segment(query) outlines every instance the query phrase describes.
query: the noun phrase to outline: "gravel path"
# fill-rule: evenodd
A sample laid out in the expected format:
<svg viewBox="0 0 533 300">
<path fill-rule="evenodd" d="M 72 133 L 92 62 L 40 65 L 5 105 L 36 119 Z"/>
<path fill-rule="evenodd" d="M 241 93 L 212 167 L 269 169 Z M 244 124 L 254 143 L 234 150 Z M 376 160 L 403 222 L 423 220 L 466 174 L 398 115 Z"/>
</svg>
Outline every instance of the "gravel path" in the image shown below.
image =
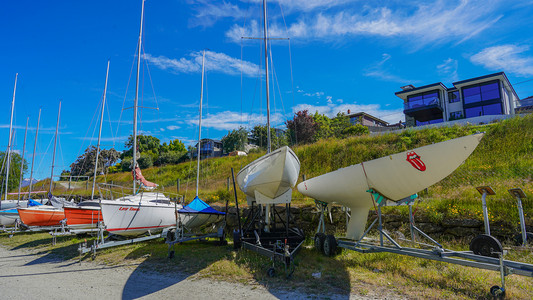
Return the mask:
<svg viewBox="0 0 533 300">
<path fill-rule="evenodd" d="M 392 295 L 375 295 L 375 297 L 362 297 L 358 295 L 309 295 L 298 292 L 277 291 L 260 285 L 246 285 L 214 281 L 206 279 L 192 279 L 182 275 L 170 274 L 162 274 L 151 271 L 142 270 L 138 265 L 120 266 L 107 266 L 91 262 L 66 261 L 55 259 L 43 254 L 34 254 L 26 250 L 8 250 L 0 245 L 0 298 L 5 299 L 135 299 L 237 299 L 241 298 L 258 299 L 302 299 L 307 298 L 350 299 L 398 299 Z"/>
</svg>

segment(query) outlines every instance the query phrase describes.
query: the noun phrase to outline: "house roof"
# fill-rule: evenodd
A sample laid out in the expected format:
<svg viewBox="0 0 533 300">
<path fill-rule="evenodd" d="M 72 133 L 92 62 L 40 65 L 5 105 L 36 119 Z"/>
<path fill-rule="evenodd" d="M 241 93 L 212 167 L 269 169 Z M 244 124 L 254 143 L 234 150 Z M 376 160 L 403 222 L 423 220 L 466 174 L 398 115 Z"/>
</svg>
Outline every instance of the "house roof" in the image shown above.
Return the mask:
<svg viewBox="0 0 533 300">
<path fill-rule="evenodd" d="M 409 95 L 415 94 L 419 93 L 436 89 L 440 89 L 447 90 L 449 89 L 443 84 L 444 83 L 439 82 L 435 83 L 419 87 L 407 90 L 403 90 L 395 93 L 395 95 L 404 100 L 406 100 Z"/>
<path fill-rule="evenodd" d="M 373 116 L 367 113 L 363 112 L 360 112 L 356 113 L 347 115 L 348 118 L 354 117 L 365 116 L 376 121 L 386 124 L 390 124 L 389 123 L 383 120 Z"/>
</svg>

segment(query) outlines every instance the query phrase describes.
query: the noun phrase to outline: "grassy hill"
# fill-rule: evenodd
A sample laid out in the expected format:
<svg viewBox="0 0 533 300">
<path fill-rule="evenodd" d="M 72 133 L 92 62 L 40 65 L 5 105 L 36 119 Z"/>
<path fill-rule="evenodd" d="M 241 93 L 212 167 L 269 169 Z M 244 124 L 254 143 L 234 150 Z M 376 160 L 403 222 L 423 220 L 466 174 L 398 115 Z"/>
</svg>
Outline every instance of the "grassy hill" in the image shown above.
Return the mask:
<svg viewBox="0 0 533 300">
<path fill-rule="evenodd" d="M 293 147 L 301 162 L 300 174 L 310 178 L 351 165 L 418 147 L 478 132 L 486 133 L 475 152 L 450 176 L 419 194 L 423 200 L 416 205 L 418 213 L 426 214 L 432 220 L 439 221 L 445 218 L 471 218 L 482 219 L 480 197 L 475 186 L 490 185 L 498 194 L 487 199 L 491 221 L 509 222 L 518 222 L 518 217 L 515 199 L 508 194 L 507 189 L 518 187 L 522 188 L 529 198 L 523 200 L 527 223 L 533 225 L 533 115 L 518 117 L 497 123 L 475 126 L 471 125 L 415 130 L 409 129 L 399 133 L 389 133 L 377 136 L 362 136 L 343 139 L 333 139 L 321 140 L 313 144 Z M 233 199 L 233 192 L 227 188 L 228 178 L 231 178 L 231 167 L 236 172 L 265 153 L 259 152 L 243 157 L 225 157 L 205 160 L 201 162 L 200 180 L 200 197 L 210 203 L 224 203 L 225 199 Z M 186 201 L 194 198 L 196 179 L 196 161 L 190 161 L 175 165 L 171 165 L 143 170 L 143 174 L 148 180 L 158 183 L 163 191 L 177 193 L 176 180 L 180 178 L 180 194 L 185 196 Z M 97 181 L 131 186 L 131 173 L 116 173 L 98 177 Z M 84 184 L 69 191 L 57 184 L 57 193 L 88 196 L 91 192 L 91 182 L 86 189 Z M 304 197 L 295 190 L 293 205 L 313 205 L 313 200 Z M 406 214 L 406 208 L 394 208 L 399 214 Z M 244 202 L 244 194 L 239 191 L 239 200 Z"/>
</svg>

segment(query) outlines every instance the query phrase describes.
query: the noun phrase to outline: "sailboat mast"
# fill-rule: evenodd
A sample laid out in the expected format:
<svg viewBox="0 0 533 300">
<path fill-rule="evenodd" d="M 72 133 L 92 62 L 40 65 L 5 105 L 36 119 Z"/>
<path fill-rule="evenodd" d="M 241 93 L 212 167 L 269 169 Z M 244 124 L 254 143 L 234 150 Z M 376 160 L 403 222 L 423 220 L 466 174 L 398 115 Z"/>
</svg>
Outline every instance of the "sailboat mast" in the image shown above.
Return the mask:
<svg viewBox="0 0 533 300">
<path fill-rule="evenodd" d="M 198 139 L 197 160 L 197 171 L 196 190 L 196 196 L 198 196 L 199 184 L 200 162 L 201 137 L 201 128 L 202 114 L 203 92 L 204 81 L 205 63 L 205 50 L 203 51 L 202 62 L 202 68 L 201 89 L 201 93 L 199 111 L 199 135 Z"/>
<path fill-rule="evenodd" d="M 269 75 L 268 52 L 268 39 L 267 16 L 267 11 L 266 0 L 263 0 L 264 27 L 264 47 L 265 57 L 266 87 L 266 91 L 267 113 L 267 153 L 271 153 L 271 142 L 270 121 L 270 106 L 269 83 Z"/>
<path fill-rule="evenodd" d="M 10 124 L 9 139 L 7 151 L 7 164 L 6 168 L 5 187 L 5 200 L 7 200 L 8 192 L 8 185 L 10 166 L 10 156 L 12 144 L 12 139 L 13 133 L 12 129 L 13 125 L 13 118 L 15 101 L 16 87 L 18 75 L 18 73 L 16 73 L 14 88 L 13 96 L 12 100 L 11 111 Z"/>
<path fill-rule="evenodd" d="M 57 119 L 55 135 L 54 142 L 54 146 L 52 162 L 51 171 L 51 177 L 50 182 L 49 191 L 50 195 L 52 193 L 53 183 L 54 166 L 55 162 L 55 157 L 57 144 L 58 132 L 60 118 L 61 106 L 61 102 L 60 100 L 59 105 L 58 114 Z"/>
<path fill-rule="evenodd" d="M 27 120 L 25 130 L 24 141 L 23 146 L 21 163 L 20 172 L 19 184 L 17 200 L 17 207 L 20 200 L 21 186 L 23 178 L 23 172 L 25 153 L 26 140 L 27 136 L 27 131 L 28 127 L 29 117 L 27 117 Z"/>
<path fill-rule="evenodd" d="M 140 26 L 140 31 L 138 41 L 138 52 L 137 54 L 138 58 L 137 63 L 136 86 L 134 105 L 133 109 L 134 113 L 133 124 L 133 190 L 135 195 L 136 187 L 136 172 L 135 170 L 137 162 L 136 152 L 137 150 L 137 126 L 138 104 L 139 78 L 140 74 L 140 61 L 142 42 L 143 19 L 144 13 L 144 0 L 142 0 L 142 4 Z"/>
<path fill-rule="evenodd" d="M 98 164 L 98 161 L 100 149 L 100 143 L 101 139 L 102 127 L 104 115 L 104 111 L 106 99 L 107 84 L 108 82 L 109 67 L 110 61 L 108 60 L 106 75 L 106 79 L 105 84 L 103 96 L 101 112 L 99 128 L 98 143 L 97 141 L 96 156 L 95 167 L 94 172 L 92 189 L 91 198 L 92 201 L 94 199 L 94 195 L 96 180 Z"/>
<path fill-rule="evenodd" d="M 32 158 L 32 165 L 30 173 L 30 179 L 29 192 L 28 196 L 30 199 L 31 195 L 33 182 L 33 174 L 35 155 L 37 143 L 37 140 L 39 128 L 41 112 L 41 109 L 39 109 L 38 121 L 36 130 L 34 146 Z"/>
</svg>

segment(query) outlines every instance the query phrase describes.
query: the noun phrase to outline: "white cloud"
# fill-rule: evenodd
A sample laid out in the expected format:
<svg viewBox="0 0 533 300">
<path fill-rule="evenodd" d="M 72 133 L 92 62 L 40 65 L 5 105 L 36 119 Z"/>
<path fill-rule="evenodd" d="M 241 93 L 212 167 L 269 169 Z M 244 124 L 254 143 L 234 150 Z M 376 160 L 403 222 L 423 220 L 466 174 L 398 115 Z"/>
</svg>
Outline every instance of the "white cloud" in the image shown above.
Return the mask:
<svg viewBox="0 0 533 300">
<path fill-rule="evenodd" d="M 437 66 L 437 70 L 440 75 L 446 77 L 448 81 L 453 82 L 458 81 L 458 61 L 451 58 L 447 58 L 442 64 L 438 65 Z"/>
<path fill-rule="evenodd" d="M 180 126 L 172 125 L 170 125 L 166 127 L 166 129 L 171 130 L 175 130 L 180 129 Z"/>
<path fill-rule="evenodd" d="M 505 45 L 495 46 L 484 49 L 480 52 L 472 56 L 470 59 L 473 63 L 484 66 L 486 68 L 492 70 L 504 71 L 508 73 L 516 74 L 522 76 L 533 76 L 533 56 L 528 56 L 524 54 L 531 48 L 527 45 L 521 46 L 510 44 Z"/>
<path fill-rule="evenodd" d="M 206 51 L 205 66 L 206 70 L 213 72 L 217 72 L 232 75 L 238 75 L 243 74 L 250 77 L 255 77 L 262 72 L 261 67 L 253 63 L 231 57 L 223 53 L 219 53 L 211 51 Z M 170 58 L 163 56 L 159 56 L 155 57 L 150 54 L 145 54 L 144 57 L 148 62 L 163 70 L 168 70 L 175 73 L 197 73 L 201 72 L 202 60 L 202 51 L 190 53 L 187 58 L 183 57 L 178 59 Z"/>
<path fill-rule="evenodd" d="M 442 43 L 453 41 L 460 43 L 470 39 L 491 26 L 503 17 L 499 12 L 499 1 L 458 1 L 453 4 L 449 1 L 437 0 L 438 1 L 409 3 L 400 5 L 396 2 L 388 1 L 385 6 L 381 2 L 370 2 L 363 5 L 345 7 L 332 12 L 320 9 L 315 11 L 300 14 L 294 22 L 286 25 L 274 22 L 269 27 L 269 32 L 271 37 L 284 37 L 288 36 L 299 41 L 325 40 L 335 42 L 340 38 L 346 39 L 351 37 L 364 36 L 377 36 L 387 38 L 401 38 L 403 43 L 418 48 L 428 44 Z M 240 42 L 242 36 L 261 36 L 261 30 L 257 22 L 251 21 L 246 27 L 235 25 L 226 32 L 226 36 L 235 42 Z M 305 7 L 312 9 L 312 5 L 301 5 L 300 10 L 304 11 Z M 416 41 L 416 43 L 405 43 L 408 41 Z M 319 1 L 326 6 L 326 1 Z M 296 9 L 297 5 L 291 6 Z"/>
<path fill-rule="evenodd" d="M 266 116 L 259 114 L 240 113 L 229 111 L 225 111 L 207 115 L 202 120 L 202 128 L 212 128 L 218 130 L 231 130 L 236 129 L 242 126 L 250 126 L 252 127 L 258 124 L 266 124 Z M 270 119 L 271 127 L 276 127 L 282 124 L 286 121 L 286 117 L 279 113 L 272 113 Z M 185 122 L 198 126 L 198 119 L 190 119 Z"/>
<path fill-rule="evenodd" d="M 311 115 L 318 111 L 319 114 L 323 114 L 331 118 L 336 116 L 340 112 L 347 114 L 348 109 L 351 113 L 364 112 L 374 116 L 391 123 L 395 123 L 404 118 L 403 109 L 382 109 L 379 104 L 359 105 L 361 104 L 336 104 L 318 105 L 300 104 L 293 107 L 293 112 L 308 110 Z"/>
<path fill-rule="evenodd" d="M 319 98 L 324 95 L 324 92 L 310 92 L 312 93 L 307 92 L 309 93 L 305 93 L 302 95 L 309 97 L 314 97 Z"/>
<path fill-rule="evenodd" d="M 370 67 L 364 72 L 364 76 L 377 78 L 385 81 L 389 81 L 401 83 L 413 83 L 416 81 L 402 78 L 402 77 L 392 74 L 388 69 L 387 63 L 391 58 L 390 54 L 384 53 L 382 56 L 382 60 Z"/>
</svg>

